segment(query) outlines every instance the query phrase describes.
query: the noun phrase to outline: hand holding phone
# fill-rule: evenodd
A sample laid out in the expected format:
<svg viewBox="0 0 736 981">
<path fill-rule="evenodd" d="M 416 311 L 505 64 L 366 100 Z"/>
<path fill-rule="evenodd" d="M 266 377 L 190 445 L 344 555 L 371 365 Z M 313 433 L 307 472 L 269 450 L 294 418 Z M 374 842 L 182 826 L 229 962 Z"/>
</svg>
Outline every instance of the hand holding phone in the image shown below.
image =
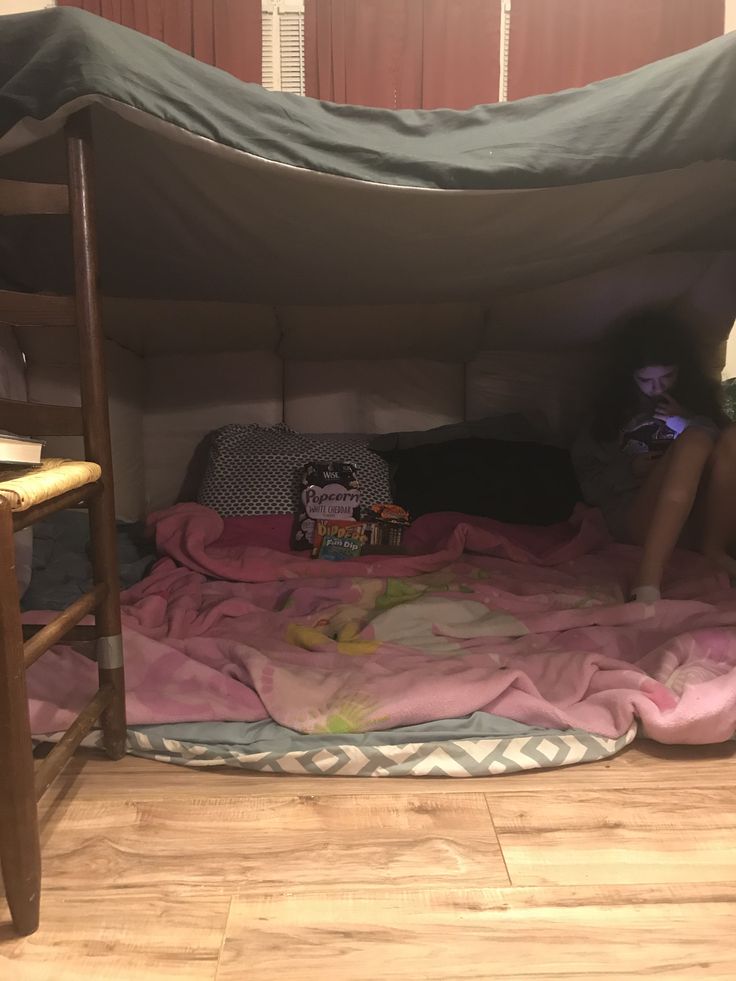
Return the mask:
<svg viewBox="0 0 736 981">
<path fill-rule="evenodd" d="M 671 395 L 665 394 L 658 399 L 655 409 L 654 417 L 662 421 L 674 432 L 679 435 L 689 426 L 690 420 L 682 406 Z"/>
</svg>

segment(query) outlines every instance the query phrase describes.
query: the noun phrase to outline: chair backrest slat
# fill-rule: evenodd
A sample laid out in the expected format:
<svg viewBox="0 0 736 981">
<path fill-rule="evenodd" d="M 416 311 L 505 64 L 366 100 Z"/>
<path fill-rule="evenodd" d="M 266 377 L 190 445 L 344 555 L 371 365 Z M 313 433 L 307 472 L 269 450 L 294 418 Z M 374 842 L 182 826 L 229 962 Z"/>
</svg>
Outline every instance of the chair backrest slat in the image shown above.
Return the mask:
<svg viewBox="0 0 736 981">
<path fill-rule="evenodd" d="M 0 429 L 28 437 L 63 436 L 78 436 L 83 434 L 82 412 L 80 406 L 62 406 L 20 401 L 0 398 Z"/>
<path fill-rule="evenodd" d="M 0 179 L 0 216 L 65 214 L 69 214 L 69 200 L 67 184 L 52 184 Z"/>
<path fill-rule="evenodd" d="M 0 290 L 0 323 L 16 326 L 74 326 L 76 322 L 75 303 L 74 297 L 57 295 L 19 292 Z"/>
</svg>

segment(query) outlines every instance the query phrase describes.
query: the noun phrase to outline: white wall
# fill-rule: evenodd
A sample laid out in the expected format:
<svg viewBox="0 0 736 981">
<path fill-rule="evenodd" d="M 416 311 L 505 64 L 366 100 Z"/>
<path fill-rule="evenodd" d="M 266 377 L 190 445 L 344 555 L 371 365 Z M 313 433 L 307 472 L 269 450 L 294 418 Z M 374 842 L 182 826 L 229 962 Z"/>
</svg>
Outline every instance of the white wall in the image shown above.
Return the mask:
<svg viewBox="0 0 736 981">
<path fill-rule="evenodd" d="M 736 324 L 733 332 L 732 332 L 727 349 L 726 362 L 724 370 L 723 377 L 727 379 L 736 377 Z"/>
<path fill-rule="evenodd" d="M 21 13 L 36 10 L 55 5 L 54 0 L 0 0 L 0 15 Z"/>
<path fill-rule="evenodd" d="M 736 0 L 726 0 L 725 7 L 725 28 L 726 32 L 736 30 Z"/>
<path fill-rule="evenodd" d="M 724 372 L 724 377 L 729 378 L 736 377 L 736 328 L 735 328 L 728 346 L 726 365 Z M 726 32 L 736 30 L 736 0 L 726 0 L 725 13 L 725 28 Z"/>
</svg>

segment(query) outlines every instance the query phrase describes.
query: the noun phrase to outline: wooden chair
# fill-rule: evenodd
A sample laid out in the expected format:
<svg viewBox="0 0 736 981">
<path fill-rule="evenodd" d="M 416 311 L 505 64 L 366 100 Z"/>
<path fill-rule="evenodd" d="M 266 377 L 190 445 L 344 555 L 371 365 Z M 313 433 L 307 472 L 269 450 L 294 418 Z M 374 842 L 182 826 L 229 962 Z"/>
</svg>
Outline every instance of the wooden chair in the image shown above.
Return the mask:
<svg viewBox="0 0 736 981">
<path fill-rule="evenodd" d="M 25 936 L 38 928 L 41 874 L 37 802 L 97 720 L 101 720 L 105 750 L 114 760 L 124 755 L 126 736 L 125 702 L 109 419 L 97 285 L 97 264 L 92 202 L 91 143 L 88 119 L 80 113 L 67 124 L 68 184 L 54 185 L 0 180 L 0 215 L 69 214 L 75 277 L 75 297 L 65 297 L 0 291 L 0 322 L 21 326 L 76 325 L 79 340 L 81 407 L 48 406 L 0 399 L 0 428 L 30 436 L 83 435 L 87 464 L 48 460 L 44 470 L 0 474 L 0 857 L 7 899 L 16 930 Z M 23 628 L 15 572 L 14 533 L 61 509 L 85 505 L 89 509 L 94 581 L 94 588 L 42 628 Z M 25 676 L 25 669 L 62 638 L 78 640 L 92 632 L 99 672 L 99 689 L 52 751 L 34 768 Z M 84 617 L 95 612 L 95 627 L 77 626 Z"/>
</svg>

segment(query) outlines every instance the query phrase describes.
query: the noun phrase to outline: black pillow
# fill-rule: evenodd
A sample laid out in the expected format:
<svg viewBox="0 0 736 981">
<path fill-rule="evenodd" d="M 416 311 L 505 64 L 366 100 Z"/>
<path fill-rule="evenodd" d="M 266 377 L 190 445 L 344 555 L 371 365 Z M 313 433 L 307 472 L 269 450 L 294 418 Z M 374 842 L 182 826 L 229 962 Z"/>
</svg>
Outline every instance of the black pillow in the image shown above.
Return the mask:
<svg viewBox="0 0 736 981">
<path fill-rule="evenodd" d="M 519 441 L 537 441 L 542 435 L 522 413 L 504 413 L 499 415 L 440 426 L 430 430 L 395 432 L 378 435 L 372 438 L 368 448 L 375 452 L 384 455 L 389 452 L 432 443 L 442 443 L 471 438 Z"/>
<path fill-rule="evenodd" d="M 566 450 L 538 443 L 521 443 L 491 439 L 469 438 L 382 452 L 391 466 L 394 501 L 407 509 L 413 519 L 430 512 L 451 511 L 492 518 L 510 523 L 548 525 L 568 519 L 581 495 L 569 454 Z"/>
</svg>

